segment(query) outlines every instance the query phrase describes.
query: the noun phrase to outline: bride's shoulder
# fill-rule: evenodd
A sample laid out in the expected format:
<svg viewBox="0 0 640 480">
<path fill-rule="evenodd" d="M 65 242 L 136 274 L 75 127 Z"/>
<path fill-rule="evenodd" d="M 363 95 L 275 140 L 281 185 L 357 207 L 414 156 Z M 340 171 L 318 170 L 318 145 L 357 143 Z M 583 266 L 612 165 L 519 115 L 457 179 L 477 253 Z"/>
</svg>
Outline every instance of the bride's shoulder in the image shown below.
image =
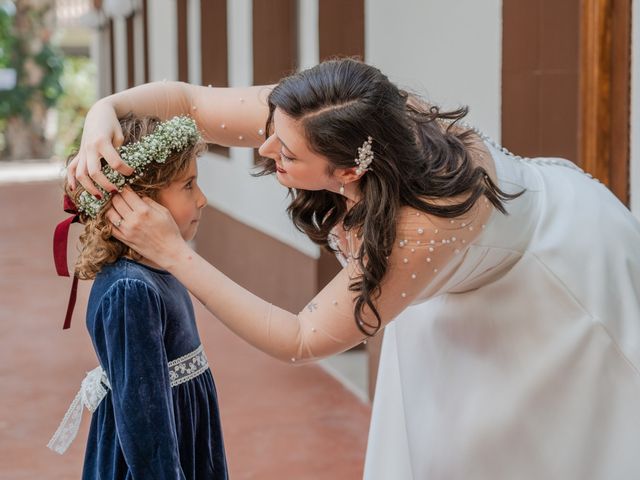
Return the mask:
<svg viewBox="0 0 640 480">
<path fill-rule="evenodd" d="M 468 239 L 472 238 L 484 228 L 494 209 L 493 205 L 483 195 L 466 213 L 455 216 L 447 216 L 428 213 L 414 207 L 408 206 L 401 207 L 396 221 L 397 237 L 401 240 L 409 240 L 431 242 L 437 242 L 447 238 L 464 236 Z M 450 199 L 424 199 L 427 203 L 433 206 L 446 206 L 458 203 Z"/>
</svg>

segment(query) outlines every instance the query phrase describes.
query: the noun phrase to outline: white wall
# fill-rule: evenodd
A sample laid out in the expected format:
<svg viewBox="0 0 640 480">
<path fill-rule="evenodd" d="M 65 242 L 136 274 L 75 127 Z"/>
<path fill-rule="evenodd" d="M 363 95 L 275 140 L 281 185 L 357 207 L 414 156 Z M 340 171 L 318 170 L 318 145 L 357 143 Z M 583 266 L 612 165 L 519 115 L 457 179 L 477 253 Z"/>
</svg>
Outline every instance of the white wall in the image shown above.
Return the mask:
<svg viewBox="0 0 640 480">
<path fill-rule="evenodd" d="M 177 80 L 178 74 L 177 34 L 176 13 L 176 4 L 175 0 L 153 0 L 148 2 L 148 6 L 149 22 L 148 26 L 149 32 L 149 81 L 170 80 Z"/>
<path fill-rule="evenodd" d="M 253 149 L 241 148 L 231 148 L 231 158 L 210 154 L 206 154 L 199 162 L 199 182 L 211 205 L 217 209 L 224 212 L 237 220 L 271 236 L 314 258 L 319 257 L 319 249 L 303 235 L 294 228 L 285 211 L 288 204 L 286 189 L 281 186 L 274 177 L 256 178 L 250 176 L 253 164 Z M 236 0 L 228 2 L 229 86 L 248 86 L 253 84 L 252 29 L 252 0 Z M 317 36 L 317 22 L 309 21 L 309 17 L 314 15 L 313 4 L 318 0 L 299 0 L 307 4 L 300 12 L 306 12 L 304 21 L 310 39 Z M 318 45 L 311 40 L 301 46 L 300 54 L 305 63 L 317 61 L 317 52 L 314 56 L 313 50 Z"/>
<path fill-rule="evenodd" d="M 366 16 L 366 61 L 377 66 L 398 84 L 421 94 L 428 100 L 445 107 L 470 106 L 469 122 L 475 125 L 496 140 L 500 141 L 501 122 L 502 0 L 407 0 L 392 2 L 385 0 L 366 0 L 365 8 Z"/>
<path fill-rule="evenodd" d="M 110 72 L 109 38 L 106 29 L 94 28 L 92 35 L 92 41 L 90 49 L 90 55 L 96 66 L 97 75 L 96 76 L 96 84 L 95 88 L 96 98 L 101 98 L 110 94 L 111 89 L 109 72 Z"/>
<path fill-rule="evenodd" d="M 114 91 L 121 91 L 127 88 L 127 68 L 128 56 L 127 45 L 126 22 L 125 17 L 115 17 L 113 20 L 113 25 L 114 45 L 115 53 L 114 57 L 115 63 L 114 68 L 115 66 L 115 84 Z"/>
<path fill-rule="evenodd" d="M 140 9 L 135 13 L 134 20 L 134 57 L 135 61 L 134 70 L 134 81 L 136 85 L 144 83 L 144 22 L 142 9 Z"/>
<path fill-rule="evenodd" d="M 298 0 L 298 34 L 299 56 L 299 66 L 301 70 L 311 68 L 319 63 L 319 33 L 318 29 L 319 13 L 319 9 L 318 0 Z"/>
<path fill-rule="evenodd" d="M 201 45 L 200 40 L 201 36 L 200 15 L 200 0 L 188 0 L 188 27 L 187 31 L 188 35 L 188 64 L 189 70 L 188 74 L 190 83 L 202 84 L 201 73 Z M 202 0 L 206 2 L 208 0 Z"/>
<path fill-rule="evenodd" d="M 637 2 L 632 2 L 632 48 L 631 71 L 631 139 L 630 178 L 630 207 L 635 216 L 640 219 L 640 7 Z"/>
</svg>

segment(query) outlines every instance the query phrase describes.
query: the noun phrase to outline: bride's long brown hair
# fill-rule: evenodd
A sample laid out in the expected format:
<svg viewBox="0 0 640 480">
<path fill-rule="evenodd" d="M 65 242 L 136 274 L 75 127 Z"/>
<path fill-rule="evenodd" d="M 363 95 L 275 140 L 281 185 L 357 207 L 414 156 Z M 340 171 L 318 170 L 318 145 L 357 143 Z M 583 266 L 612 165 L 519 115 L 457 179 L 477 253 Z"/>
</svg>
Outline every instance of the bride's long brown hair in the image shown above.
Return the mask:
<svg viewBox="0 0 640 480">
<path fill-rule="evenodd" d="M 396 237 L 396 221 L 401 207 L 408 206 L 438 217 L 451 218 L 466 214 L 483 195 L 500 211 L 506 214 L 503 202 L 520 196 L 505 193 L 493 182 L 484 168 L 473 165 L 469 145 L 477 139 L 472 131 L 461 127 L 459 123 L 469 111 L 466 107 L 451 111 L 443 111 L 398 88 L 379 69 L 354 59 L 345 58 L 326 61 L 312 68 L 284 78 L 271 92 L 268 101 L 270 111 L 266 127 L 269 135 L 275 107 L 301 123 L 310 149 L 328 159 L 328 174 L 339 168 L 353 167 L 357 150 L 370 135 L 373 139 L 374 159 L 370 169 L 360 179 L 361 200 L 347 212 L 346 197 L 329 191 L 313 191 L 290 189 L 291 201 L 288 212 L 295 226 L 317 244 L 331 251 L 328 241 L 330 230 L 342 220 L 345 229 L 361 233 L 362 242 L 356 255 L 362 274 L 350 283 L 349 290 L 358 293 L 354 309 L 356 324 L 364 334 L 373 335 L 380 329 L 381 319 L 374 303 L 380 292 L 380 284 L 388 268 L 388 259 Z M 275 163 L 272 159 L 262 158 L 256 176 L 275 173 Z M 376 316 L 376 323 L 363 323 L 362 312 L 366 304 Z M 464 197 L 462 202 L 444 204 L 437 199 Z"/>
</svg>

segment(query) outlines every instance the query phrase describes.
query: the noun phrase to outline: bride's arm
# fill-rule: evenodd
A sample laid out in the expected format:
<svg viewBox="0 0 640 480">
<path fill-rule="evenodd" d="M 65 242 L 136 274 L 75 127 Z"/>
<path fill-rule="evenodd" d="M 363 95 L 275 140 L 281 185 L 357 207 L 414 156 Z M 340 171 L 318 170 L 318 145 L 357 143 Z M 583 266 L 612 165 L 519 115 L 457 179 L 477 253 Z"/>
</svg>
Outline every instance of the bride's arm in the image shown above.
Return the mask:
<svg viewBox="0 0 640 480">
<path fill-rule="evenodd" d="M 357 326 L 354 314 L 354 302 L 358 293 L 350 291 L 349 286 L 361 273 L 356 262 L 352 261 L 297 314 L 279 308 L 263 300 L 234 282 L 197 254 L 183 241 L 168 211 L 158 204 L 148 199 L 140 199 L 133 191 L 125 190 L 122 195 L 114 196 L 113 203 L 115 210 L 108 213 L 112 222 L 122 217 L 126 219 L 118 228 L 114 228 L 114 236 L 128 244 L 146 258 L 150 259 L 173 274 L 220 320 L 238 335 L 259 349 L 281 360 L 296 363 L 308 361 L 344 351 L 368 338 Z M 490 204 L 482 203 L 464 218 L 458 218 L 453 223 L 448 219 L 432 218 L 422 213 L 409 210 L 398 220 L 397 243 L 388 259 L 388 269 L 382 282 L 380 295 L 373 298 L 384 326 L 416 299 L 429 297 L 441 287 L 471 241 L 482 232 L 482 227 L 491 212 Z M 377 325 L 374 314 L 366 306 L 362 316 L 364 324 Z"/>
<path fill-rule="evenodd" d="M 102 173 L 100 159 L 104 158 L 111 167 L 125 175 L 130 175 L 133 171 L 121 161 L 116 149 L 122 144 L 123 137 L 118 118 L 130 112 L 138 116 L 151 115 L 166 119 L 176 115 L 190 115 L 195 119 L 206 141 L 226 146 L 258 147 L 265 138 L 265 123 L 268 116 L 267 97 L 273 86 L 259 86 L 239 88 L 220 88 L 204 87 L 178 82 L 161 81 L 138 86 L 101 99 L 92 106 L 86 117 L 79 153 L 68 166 L 67 177 L 71 186 L 75 189 L 76 179 L 93 195 L 100 194 L 93 182 L 111 192 L 116 189 Z"/>
<path fill-rule="evenodd" d="M 243 146 L 255 148 L 259 147 L 265 138 L 264 132 L 265 124 L 268 114 L 267 97 L 273 86 L 257 86 L 238 88 L 206 87 L 179 82 L 161 81 L 138 86 L 104 98 L 101 102 L 110 104 L 119 118 L 131 111 L 137 115 L 153 115 L 165 119 L 178 115 L 189 115 L 194 118 L 207 142 L 227 146 Z"/>
</svg>

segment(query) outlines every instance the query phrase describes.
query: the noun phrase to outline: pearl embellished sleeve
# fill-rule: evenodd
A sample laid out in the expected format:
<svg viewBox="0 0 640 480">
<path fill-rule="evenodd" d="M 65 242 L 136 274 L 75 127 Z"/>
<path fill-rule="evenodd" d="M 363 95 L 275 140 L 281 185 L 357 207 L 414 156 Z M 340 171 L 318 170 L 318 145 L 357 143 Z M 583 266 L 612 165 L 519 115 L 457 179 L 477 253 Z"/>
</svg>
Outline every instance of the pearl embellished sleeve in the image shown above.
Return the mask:
<svg viewBox="0 0 640 480">
<path fill-rule="evenodd" d="M 215 316 L 243 339 L 269 355 L 291 363 L 299 364 L 344 351 L 360 343 L 367 338 L 357 327 L 354 314 L 354 300 L 358 294 L 349 290 L 349 285 L 360 273 L 358 262 L 349 257 L 349 251 L 342 252 L 346 260 L 344 268 L 297 314 L 284 310 L 265 301 L 234 282 L 197 254 L 189 250 L 185 262 L 179 262 L 170 270 Z M 396 243 L 389 257 L 389 266 L 381 285 L 381 293 L 375 302 L 384 327 L 414 301 L 437 294 L 451 274 L 469 246 L 480 234 L 493 209 L 490 203 L 480 200 L 468 214 L 454 219 L 439 218 L 409 209 L 402 210 L 398 220 Z M 376 325 L 374 314 L 365 306 L 363 313 L 364 322 Z"/>
<path fill-rule="evenodd" d="M 403 211 L 398 222 L 396 243 L 389 258 L 389 267 L 383 280 L 380 297 L 374 302 L 385 326 L 414 301 L 426 298 L 438 292 L 449 277 L 468 247 L 481 233 L 493 209 L 491 204 L 482 199 L 467 215 L 453 219 L 436 217 L 408 208 Z M 348 349 L 367 338 L 356 326 L 353 305 L 356 294 L 347 288 L 351 280 L 360 273 L 357 263 L 346 251 L 341 254 L 347 259 L 346 267 L 298 314 L 299 326 L 299 342 L 289 361 L 296 362 L 325 356 Z M 366 323 L 376 325 L 375 315 L 365 306 L 363 317 Z M 271 331 L 279 329 L 272 318 Z M 340 242 L 343 247 L 350 242 Z"/>
<path fill-rule="evenodd" d="M 196 121 L 204 139 L 208 142 L 226 146 L 241 146 L 257 148 L 265 141 L 265 125 L 268 115 L 267 97 L 273 86 L 257 86 L 238 88 L 227 88 L 207 86 L 200 86 L 179 82 L 161 81 L 138 86 L 113 95 L 104 100 L 112 102 L 119 117 L 129 112 L 139 115 L 154 115 L 164 119 L 177 115 L 189 114 Z"/>
</svg>

